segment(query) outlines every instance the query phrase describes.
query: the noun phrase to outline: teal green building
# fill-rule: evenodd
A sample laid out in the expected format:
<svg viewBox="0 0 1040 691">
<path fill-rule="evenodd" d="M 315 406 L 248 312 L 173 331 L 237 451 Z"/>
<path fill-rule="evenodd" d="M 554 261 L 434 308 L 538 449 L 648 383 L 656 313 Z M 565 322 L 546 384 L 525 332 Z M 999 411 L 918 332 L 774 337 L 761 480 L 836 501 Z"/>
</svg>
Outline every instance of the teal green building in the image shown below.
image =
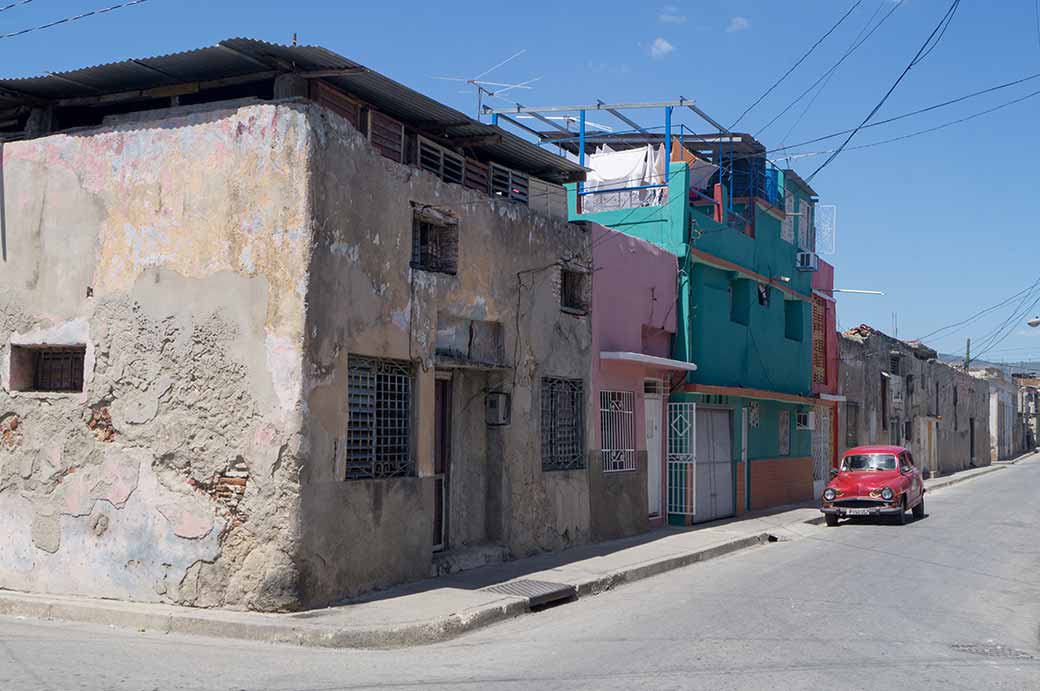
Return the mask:
<svg viewBox="0 0 1040 691">
<path fill-rule="evenodd" d="M 589 194 L 577 185 L 568 186 L 570 220 L 593 221 L 659 245 L 680 258 L 678 325 L 671 357 L 696 364 L 698 369 L 672 385 L 669 426 L 668 501 L 669 522 L 683 524 L 812 499 L 813 495 L 812 427 L 813 395 L 813 217 L 816 193 L 792 171 L 781 171 L 766 161 L 763 147 L 747 135 L 734 135 L 728 158 L 716 147 L 713 153 L 700 144 L 680 144 L 679 156 L 673 151 L 666 181 L 667 193 L 658 204 L 581 213 Z M 691 188 L 691 156 L 720 164 L 718 171 Z"/>
</svg>

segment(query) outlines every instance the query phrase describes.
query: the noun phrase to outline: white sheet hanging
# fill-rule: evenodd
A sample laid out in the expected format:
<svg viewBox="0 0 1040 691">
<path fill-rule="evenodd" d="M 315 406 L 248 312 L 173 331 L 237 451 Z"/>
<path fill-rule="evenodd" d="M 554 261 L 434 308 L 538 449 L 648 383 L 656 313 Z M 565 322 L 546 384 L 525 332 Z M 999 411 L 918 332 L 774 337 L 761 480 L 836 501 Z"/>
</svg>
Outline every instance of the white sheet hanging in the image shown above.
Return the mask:
<svg viewBox="0 0 1040 691">
<path fill-rule="evenodd" d="M 658 169 L 663 163 L 651 145 L 616 152 L 604 145 L 588 157 L 586 165 L 590 170 L 584 187 L 586 192 L 596 192 L 600 190 L 618 190 L 584 195 L 582 202 L 584 212 L 593 212 L 653 205 L 660 204 L 664 196 L 664 188 L 642 189 L 631 189 L 664 182 Z"/>
</svg>

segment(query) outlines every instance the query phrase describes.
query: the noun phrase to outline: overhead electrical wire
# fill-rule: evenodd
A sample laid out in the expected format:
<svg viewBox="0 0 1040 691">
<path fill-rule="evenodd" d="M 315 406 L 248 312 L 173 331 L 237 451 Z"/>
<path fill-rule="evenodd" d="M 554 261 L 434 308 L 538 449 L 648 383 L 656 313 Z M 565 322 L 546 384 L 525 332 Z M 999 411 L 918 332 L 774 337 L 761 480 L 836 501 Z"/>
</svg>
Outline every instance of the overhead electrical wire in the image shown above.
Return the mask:
<svg viewBox="0 0 1040 691">
<path fill-rule="evenodd" d="M 740 121 L 775 89 L 799 66 L 807 59 L 824 40 L 840 26 L 849 15 L 862 4 L 863 0 L 857 0 L 838 20 L 829 30 L 825 33 L 773 84 L 736 119 L 729 129 L 733 129 Z"/>
<path fill-rule="evenodd" d="M 1040 278 L 1029 286 L 994 305 L 982 309 L 963 320 L 944 326 L 914 340 L 923 341 L 943 332 L 969 324 L 981 317 L 1002 307 L 1016 299 L 1040 286 Z M 947 334 L 939 338 L 944 338 L 951 334 Z"/>
<path fill-rule="evenodd" d="M 6 6 L 0 7 L 0 13 L 4 12 L 17 7 L 28 4 L 35 0 L 20 0 L 17 2 L 12 2 Z"/>
<path fill-rule="evenodd" d="M 794 122 L 788 129 L 786 133 L 780 140 L 781 144 L 787 141 L 791 135 L 804 118 L 826 88 L 835 73 L 835 70 L 829 70 L 824 81 L 820 86 Z M 884 6 L 890 4 L 890 0 L 880 0 L 878 6 L 853 41 L 853 45 L 860 40 L 860 39 L 873 23 L 874 20 Z"/>
<path fill-rule="evenodd" d="M 17 31 L 4 34 L 0 34 L 0 39 L 7 39 L 50 28 L 63 24 L 69 23 L 90 17 L 141 4 L 149 0 L 130 0 L 130 1 L 112 6 L 89 11 L 78 15 L 67 17 L 40 25 L 30 27 Z"/>
<path fill-rule="evenodd" d="M 870 31 L 858 41 L 854 42 L 838 61 L 806 89 L 794 99 L 779 113 L 765 125 L 757 130 L 754 134 L 756 137 L 767 129 L 799 102 L 818 85 L 833 74 L 835 70 L 878 30 L 886 21 L 902 4 L 903 0 L 899 0 L 892 7 Z"/>
<path fill-rule="evenodd" d="M 962 0 L 954 0 L 944 15 L 906 67 L 880 100 L 867 115 L 858 127 L 854 129 L 837 149 L 805 180 L 809 183 L 824 169 L 835 160 L 856 135 L 878 112 L 913 67 L 932 51 L 941 39 L 952 20 Z"/>
</svg>

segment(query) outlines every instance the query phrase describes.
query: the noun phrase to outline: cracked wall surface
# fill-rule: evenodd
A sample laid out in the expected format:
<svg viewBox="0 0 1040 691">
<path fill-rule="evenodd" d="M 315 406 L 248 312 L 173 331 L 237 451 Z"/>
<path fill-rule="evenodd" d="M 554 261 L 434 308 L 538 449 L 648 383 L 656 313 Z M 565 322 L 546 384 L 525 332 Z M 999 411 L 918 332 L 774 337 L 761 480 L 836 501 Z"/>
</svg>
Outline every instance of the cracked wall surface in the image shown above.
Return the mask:
<svg viewBox="0 0 1040 691">
<path fill-rule="evenodd" d="M 299 607 L 298 539 L 302 346 L 311 234 L 308 178 L 311 134 L 305 105 L 251 103 L 232 107 L 193 107 L 139 114 L 93 128 L 3 145 L 1 198 L 6 254 L 0 266 L 0 490 L 0 588 L 196 605 L 275 610 Z M 11 345 L 86 345 L 84 392 L 69 394 L 10 390 Z"/>
<path fill-rule="evenodd" d="M 589 541 L 589 483 L 586 470 L 543 472 L 541 464 L 539 391 L 542 376 L 583 378 L 587 397 L 591 341 L 590 318 L 560 312 L 559 262 L 566 257 L 587 268 L 591 265 L 589 233 L 582 227 L 541 216 L 524 206 L 505 203 L 379 156 L 347 121 L 315 107 L 314 204 L 315 243 L 307 317 L 304 390 L 309 412 L 304 425 L 310 457 L 301 477 L 303 541 L 301 555 L 306 602 L 314 605 L 357 594 L 365 589 L 429 575 L 433 556 L 433 473 L 436 346 L 439 325 L 452 328 L 466 321 L 500 324 L 505 362 L 502 370 L 442 369 L 452 373 L 453 442 L 449 492 L 449 549 L 496 542 L 518 557 Z M 417 477 L 344 481 L 344 453 L 348 414 L 346 371 L 350 353 L 415 362 L 414 449 Z M 413 204 L 430 206 L 458 218 L 458 272 L 453 275 L 411 269 Z M 484 394 L 490 389 L 508 391 L 512 397 L 512 421 L 507 427 L 487 427 L 484 418 Z M 591 409 L 586 411 L 586 449 L 590 442 Z"/>
</svg>

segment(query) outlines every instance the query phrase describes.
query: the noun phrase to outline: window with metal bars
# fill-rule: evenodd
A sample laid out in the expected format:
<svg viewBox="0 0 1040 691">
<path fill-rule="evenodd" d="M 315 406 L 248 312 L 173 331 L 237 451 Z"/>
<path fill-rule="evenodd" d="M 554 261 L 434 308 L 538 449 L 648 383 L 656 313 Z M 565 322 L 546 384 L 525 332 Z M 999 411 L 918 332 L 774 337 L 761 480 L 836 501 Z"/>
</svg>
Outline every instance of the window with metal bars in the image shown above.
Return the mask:
<svg viewBox="0 0 1040 691">
<path fill-rule="evenodd" d="M 56 392 L 83 392 L 85 357 L 86 346 L 77 345 L 58 347 L 26 346 L 12 346 L 10 378 L 11 389 L 19 391 Z"/>
<path fill-rule="evenodd" d="M 407 362 L 354 355 L 350 355 L 348 362 L 348 403 L 349 415 L 346 444 L 346 480 L 410 476 L 415 474 L 411 451 L 412 388 L 413 377 L 411 365 Z"/>
<path fill-rule="evenodd" d="M 824 384 L 826 380 L 826 331 L 825 304 L 823 299 L 817 296 L 813 296 L 812 301 L 812 372 L 814 384 Z"/>
<path fill-rule="evenodd" d="M 541 436 L 542 466 L 544 471 L 583 469 L 585 465 L 584 446 L 584 388 L 582 380 L 559 378 L 543 378 L 541 397 Z"/>
<path fill-rule="evenodd" d="M 413 208 L 413 236 L 411 266 L 416 269 L 453 275 L 457 274 L 458 254 L 458 225 L 454 218 L 446 214 L 438 212 L 430 207 L 417 206 Z"/>
<path fill-rule="evenodd" d="M 858 446 L 859 407 L 858 403 L 850 402 L 846 402 L 846 448 L 853 448 Z"/>
<path fill-rule="evenodd" d="M 600 391 L 601 453 L 603 472 L 636 471 L 635 433 L 634 426 L 634 393 L 619 391 Z"/>
<path fill-rule="evenodd" d="M 578 313 L 587 313 L 588 306 L 586 296 L 586 284 L 587 276 L 584 272 L 566 269 L 562 269 L 560 290 L 561 304 L 562 309 Z"/>
</svg>

